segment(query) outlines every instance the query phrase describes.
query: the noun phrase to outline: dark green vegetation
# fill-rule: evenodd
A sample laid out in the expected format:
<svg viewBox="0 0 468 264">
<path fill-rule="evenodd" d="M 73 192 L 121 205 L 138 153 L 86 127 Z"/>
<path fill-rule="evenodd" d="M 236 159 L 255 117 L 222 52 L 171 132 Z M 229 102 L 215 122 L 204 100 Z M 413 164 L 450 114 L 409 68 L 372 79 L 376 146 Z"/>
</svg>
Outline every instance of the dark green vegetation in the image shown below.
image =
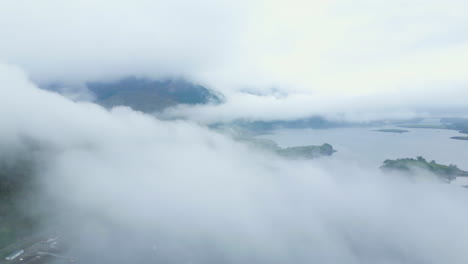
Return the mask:
<svg viewBox="0 0 468 264">
<path fill-rule="evenodd" d="M 468 137 L 464 136 L 454 136 L 456 137 L 451 137 L 451 139 L 462 140 L 468 140 Z"/>
<path fill-rule="evenodd" d="M 87 87 L 96 97 L 96 102 L 106 107 L 123 106 L 128 106 L 136 110 L 150 113 L 160 111 L 166 108 L 180 104 L 194 105 L 199 104 L 216 103 L 221 103 L 223 99 L 221 95 L 200 85 L 194 84 L 182 79 L 152 80 L 130 77 L 116 82 L 108 83 L 100 82 L 88 83 Z"/>
<path fill-rule="evenodd" d="M 300 146 L 284 148 L 278 149 L 276 152 L 280 155 L 287 158 L 296 159 L 310 159 L 317 158 L 323 156 L 329 156 L 336 152 L 333 148 L 332 145 L 326 143 L 319 146 L 310 145 L 312 146 Z"/>
<path fill-rule="evenodd" d="M 236 140 L 247 144 L 255 148 L 265 150 L 290 159 L 312 159 L 324 156 L 329 156 L 336 152 L 331 145 L 326 143 L 321 145 L 296 146 L 292 147 L 282 148 L 273 140 L 256 137 L 255 135 L 267 133 L 272 127 L 269 126 L 260 128 L 254 128 L 241 125 L 218 124 L 210 127 L 213 129 L 229 136 Z M 255 122 L 250 124 L 252 124 L 259 123 Z M 266 122 L 262 124 L 267 124 Z"/>
<path fill-rule="evenodd" d="M 380 129 L 376 130 L 373 130 L 379 132 L 394 133 L 402 133 L 409 132 L 408 130 L 396 129 Z"/>
<path fill-rule="evenodd" d="M 31 162 L 25 161 L 6 161 L 2 160 L 0 163 L 0 249 L 18 239 L 31 233 L 35 223 L 34 219 L 26 214 L 25 213 L 22 202 L 24 202 L 23 198 L 26 196 L 31 196 L 33 187 L 32 184 L 32 170 L 33 170 Z"/>
<path fill-rule="evenodd" d="M 283 157 L 291 159 L 312 159 L 317 158 L 323 156 L 329 156 L 336 152 L 331 145 L 326 143 L 319 146 L 318 145 L 300 146 L 291 147 L 283 148 L 279 147 L 276 142 L 267 139 L 251 138 L 243 138 L 239 140 L 247 143 L 252 146 L 273 152 Z"/>
<path fill-rule="evenodd" d="M 434 161 L 429 162 L 422 157 L 417 157 L 416 159 L 410 158 L 399 159 L 393 160 L 385 160 L 383 165 L 379 168 L 389 171 L 390 170 L 407 172 L 409 173 L 414 172 L 415 169 L 420 169 L 425 170 L 432 173 L 437 176 L 442 180 L 448 182 L 452 181 L 457 177 L 468 177 L 468 172 L 461 170 L 454 164 L 446 165 L 439 164 Z"/>
</svg>

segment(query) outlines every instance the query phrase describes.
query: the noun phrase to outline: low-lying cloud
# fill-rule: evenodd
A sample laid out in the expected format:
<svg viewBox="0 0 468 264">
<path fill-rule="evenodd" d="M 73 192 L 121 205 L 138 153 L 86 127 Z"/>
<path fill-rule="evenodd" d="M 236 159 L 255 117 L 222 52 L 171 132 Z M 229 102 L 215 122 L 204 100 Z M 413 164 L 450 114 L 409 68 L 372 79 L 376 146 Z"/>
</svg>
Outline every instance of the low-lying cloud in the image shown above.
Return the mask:
<svg viewBox="0 0 468 264">
<path fill-rule="evenodd" d="M 181 105 L 166 110 L 164 115 L 170 117 L 182 117 L 207 123 L 223 121 L 227 122 L 239 119 L 268 121 L 275 120 L 293 120 L 315 116 L 320 116 L 332 121 L 365 123 L 380 120 L 402 120 L 420 117 L 440 117 L 455 116 L 466 117 L 468 112 L 465 102 L 468 94 L 461 86 L 455 87 L 423 87 L 400 91 L 382 91 L 365 94 L 332 93 L 320 92 L 310 94 L 304 93 L 277 94 L 273 92 L 262 95 L 240 92 L 229 93 L 226 102 L 220 105 L 201 105 L 193 106 Z"/>
<path fill-rule="evenodd" d="M 365 168 L 343 161 L 286 161 L 272 155 L 253 150 L 226 137 L 189 122 L 168 122 L 122 107 L 106 110 L 94 104 L 73 102 L 59 95 L 38 89 L 19 68 L 2 65 L 0 69 L 0 144 L 4 150 L 24 147 L 25 139 L 41 147 L 36 157 L 43 163 L 38 174 L 44 195 L 51 197 L 59 209 L 55 219 L 72 237 L 72 254 L 85 263 L 93 262 L 116 263 L 163 261 L 167 263 L 440 263 L 465 263 L 468 258 L 465 247 L 468 243 L 467 210 L 468 195 L 463 188 L 432 182 L 411 182 L 396 175 L 390 177 L 382 174 L 375 168 Z"/>
</svg>

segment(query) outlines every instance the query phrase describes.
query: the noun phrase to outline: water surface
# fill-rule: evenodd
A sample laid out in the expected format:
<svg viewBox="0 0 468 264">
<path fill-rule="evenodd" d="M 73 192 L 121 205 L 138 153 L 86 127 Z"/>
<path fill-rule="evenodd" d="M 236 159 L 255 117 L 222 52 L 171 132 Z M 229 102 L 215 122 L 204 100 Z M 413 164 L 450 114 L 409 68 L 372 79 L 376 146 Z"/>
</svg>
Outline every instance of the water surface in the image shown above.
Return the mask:
<svg viewBox="0 0 468 264">
<path fill-rule="evenodd" d="M 444 164 L 455 164 L 461 169 L 468 170 L 468 141 L 450 139 L 450 137 L 464 135 L 453 130 L 439 129 L 414 129 L 404 128 L 410 132 L 404 133 L 391 133 L 372 131 L 376 129 L 392 128 L 396 127 L 386 127 L 364 128 L 358 128 L 313 129 L 284 129 L 276 130 L 271 134 L 260 136 L 263 138 L 274 140 L 282 147 L 305 145 L 319 145 L 325 143 L 331 144 L 337 151 L 332 158 L 338 159 L 347 159 L 355 160 L 364 165 L 376 166 L 380 166 L 384 160 L 388 159 L 405 158 L 414 158 L 418 156 L 422 156 L 428 160 L 435 160 L 439 163 Z"/>
</svg>

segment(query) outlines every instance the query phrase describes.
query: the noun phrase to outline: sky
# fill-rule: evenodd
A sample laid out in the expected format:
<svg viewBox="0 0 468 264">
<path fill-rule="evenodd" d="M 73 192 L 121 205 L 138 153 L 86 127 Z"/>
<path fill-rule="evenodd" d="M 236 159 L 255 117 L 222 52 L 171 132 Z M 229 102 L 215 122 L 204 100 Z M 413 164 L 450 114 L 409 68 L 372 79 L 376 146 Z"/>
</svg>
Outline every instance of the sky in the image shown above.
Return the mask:
<svg viewBox="0 0 468 264">
<path fill-rule="evenodd" d="M 212 108 L 178 109 L 177 114 L 205 120 L 247 118 L 272 119 L 276 116 L 287 119 L 326 113 L 331 117 L 338 116 L 365 121 L 369 119 L 399 118 L 404 114 L 416 116 L 441 115 L 466 116 L 467 108 L 463 100 L 468 97 L 466 66 L 468 55 L 466 1 L 457 0 L 401 1 L 292 0 L 218 1 L 213 0 L 137 1 L 73 1 L 65 3 L 60 1 L 23 1 L 1 0 L 0 5 L 0 61 L 21 67 L 35 83 L 62 82 L 74 85 L 94 80 L 113 80 L 132 75 L 153 78 L 172 76 L 182 76 L 224 93 L 228 99 L 228 103 L 215 112 Z M 245 89 L 255 91 L 265 96 L 244 94 Z M 271 91 L 281 91 L 282 97 Z"/>
</svg>

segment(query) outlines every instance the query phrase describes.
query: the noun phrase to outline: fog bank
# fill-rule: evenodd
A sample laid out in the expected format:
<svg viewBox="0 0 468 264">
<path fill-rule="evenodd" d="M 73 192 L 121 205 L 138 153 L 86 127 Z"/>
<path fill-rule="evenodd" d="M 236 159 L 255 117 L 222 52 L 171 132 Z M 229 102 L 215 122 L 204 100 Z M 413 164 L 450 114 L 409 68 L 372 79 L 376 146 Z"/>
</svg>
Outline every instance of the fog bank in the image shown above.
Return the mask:
<svg viewBox="0 0 468 264">
<path fill-rule="evenodd" d="M 121 106 L 108 111 L 91 103 L 76 103 L 56 94 L 40 90 L 27 80 L 27 76 L 18 68 L 2 65 L 0 69 L 0 145 L 4 150 L 26 148 L 25 141 L 38 147 L 36 158 L 42 162 L 39 173 L 43 195 L 49 198 L 59 210 L 44 217 L 54 219 L 53 224 L 59 224 L 72 239 L 71 253 L 84 263 L 117 263 L 163 261 L 169 263 L 415 263 L 465 263 L 468 258 L 465 248 L 468 243 L 468 211 L 466 207 L 468 195 L 464 189 L 431 181 L 411 182 L 397 175 L 385 176 L 375 168 L 362 167 L 351 161 L 330 160 L 302 161 L 287 161 L 266 153 L 256 151 L 190 122 L 166 122 Z M 50 209 L 50 204 L 36 204 L 39 208 Z"/>
</svg>

